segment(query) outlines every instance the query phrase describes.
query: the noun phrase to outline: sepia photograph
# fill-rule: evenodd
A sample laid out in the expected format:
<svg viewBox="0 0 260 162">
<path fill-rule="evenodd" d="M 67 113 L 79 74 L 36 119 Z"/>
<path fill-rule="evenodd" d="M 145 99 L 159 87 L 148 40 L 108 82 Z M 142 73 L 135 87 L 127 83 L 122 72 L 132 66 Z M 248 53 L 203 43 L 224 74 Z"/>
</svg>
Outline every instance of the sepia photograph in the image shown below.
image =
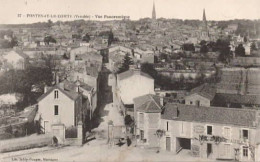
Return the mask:
<svg viewBox="0 0 260 162">
<path fill-rule="evenodd" d="M 260 162 L 260 0 L 0 0 L 0 162 L 7 162 L 186 162 L 246 162 Z"/>
</svg>

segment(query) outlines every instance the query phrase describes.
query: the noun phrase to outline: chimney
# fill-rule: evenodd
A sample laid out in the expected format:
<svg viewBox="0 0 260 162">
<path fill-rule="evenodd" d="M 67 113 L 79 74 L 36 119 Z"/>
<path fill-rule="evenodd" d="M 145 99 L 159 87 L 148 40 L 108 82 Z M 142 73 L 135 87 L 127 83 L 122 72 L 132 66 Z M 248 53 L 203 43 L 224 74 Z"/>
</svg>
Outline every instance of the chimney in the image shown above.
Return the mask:
<svg viewBox="0 0 260 162">
<path fill-rule="evenodd" d="M 44 92 L 45 94 L 48 90 L 48 86 L 45 85 L 44 88 Z"/>
<path fill-rule="evenodd" d="M 60 88 L 64 90 L 65 86 L 64 87 L 64 82 L 59 82 L 61 83 L 58 83 Z"/>
<path fill-rule="evenodd" d="M 174 119 L 179 117 L 180 112 L 178 106 L 176 105 L 175 104 L 173 108 L 175 112 L 173 117 Z"/>
<path fill-rule="evenodd" d="M 160 97 L 160 105 L 163 106 L 164 106 L 164 98 L 162 97 Z"/>
<path fill-rule="evenodd" d="M 55 81 L 56 85 L 59 84 L 59 77 L 57 73 L 55 74 L 55 78 L 56 80 Z"/>
<path fill-rule="evenodd" d="M 79 93 L 80 91 L 79 92 L 80 88 L 80 83 L 78 79 L 76 83 L 75 91 Z"/>
</svg>

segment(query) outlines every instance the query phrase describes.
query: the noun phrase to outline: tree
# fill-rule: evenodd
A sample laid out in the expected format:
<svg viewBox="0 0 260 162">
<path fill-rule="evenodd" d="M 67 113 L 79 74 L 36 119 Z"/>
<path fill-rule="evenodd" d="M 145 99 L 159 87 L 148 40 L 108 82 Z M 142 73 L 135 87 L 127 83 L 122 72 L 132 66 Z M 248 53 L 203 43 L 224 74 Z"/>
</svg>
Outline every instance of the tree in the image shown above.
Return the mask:
<svg viewBox="0 0 260 162">
<path fill-rule="evenodd" d="M 89 34 L 85 34 L 82 39 L 82 41 L 90 42 L 88 41 L 90 41 L 90 37 Z"/>
<path fill-rule="evenodd" d="M 205 54 L 206 52 L 207 54 L 208 50 L 207 44 L 206 46 L 205 44 L 201 46 L 200 51 L 200 52 Z"/>
<path fill-rule="evenodd" d="M 245 56 L 245 49 L 242 44 L 240 44 L 235 48 L 235 52 L 236 56 Z"/>
<path fill-rule="evenodd" d="M 157 71 L 155 69 L 153 64 L 147 63 L 143 63 L 141 66 L 141 71 L 148 74 L 155 79 L 155 77 L 156 79 L 158 74 Z"/>
<path fill-rule="evenodd" d="M 5 132 L 11 134 L 13 134 L 13 130 L 11 125 L 10 125 L 6 127 Z"/>
<path fill-rule="evenodd" d="M 185 51 L 190 51 L 194 52 L 195 50 L 194 44 L 190 43 L 186 43 L 182 45 L 182 49 Z"/>
<path fill-rule="evenodd" d="M 122 64 L 118 71 L 118 73 L 121 73 L 126 71 L 129 70 L 129 66 L 133 64 L 133 62 L 131 58 L 129 53 L 128 52 L 125 56 Z"/>
<path fill-rule="evenodd" d="M 134 122 L 130 115 L 126 115 L 124 120 L 125 122 L 126 127 L 127 126 L 131 126 L 133 123 Z"/>
<path fill-rule="evenodd" d="M 220 53 L 218 59 L 218 60 L 222 62 L 229 62 L 230 58 L 231 58 L 230 53 L 230 47 L 225 47 L 220 49 Z"/>
<path fill-rule="evenodd" d="M 110 46 L 114 40 L 114 35 L 112 31 L 111 29 L 108 35 L 108 46 Z"/>
<path fill-rule="evenodd" d="M 250 47 L 251 52 L 252 51 L 256 51 L 257 50 L 255 42 L 253 42 Z"/>
<path fill-rule="evenodd" d="M 49 45 L 49 43 L 56 43 L 57 41 L 51 36 L 47 36 L 43 39 L 45 40 L 43 41 Z"/>
<path fill-rule="evenodd" d="M 203 39 L 200 43 L 201 46 L 206 45 L 207 42 L 204 40 Z"/>
</svg>

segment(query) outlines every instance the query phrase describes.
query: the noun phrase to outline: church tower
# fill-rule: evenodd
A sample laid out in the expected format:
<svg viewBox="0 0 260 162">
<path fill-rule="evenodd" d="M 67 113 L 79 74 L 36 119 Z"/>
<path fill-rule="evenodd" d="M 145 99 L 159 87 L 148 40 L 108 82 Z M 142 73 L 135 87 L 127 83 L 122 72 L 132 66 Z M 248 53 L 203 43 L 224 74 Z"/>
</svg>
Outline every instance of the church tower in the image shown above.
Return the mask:
<svg viewBox="0 0 260 162">
<path fill-rule="evenodd" d="M 207 22 L 206 17 L 205 9 L 203 9 L 203 16 L 202 20 L 203 18 L 202 22 L 203 20 L 201 35 L 201 39 L 206 40 L 206 41 L 209 40 L 209 34 Z"/>
<path fill-rule="evenodd" d="M 156 16 L 155 5 L 153 1 L 153 6 L 152 15 L 152 19 L 155 20 L 156 20 Z"/>
<path fill-rule="evenodd" d="M 203 30 L 207 31 L 208 30 L 207 27 L 207 22 L 206 18 L 205 9 L 203 9 Z"/>
</svg>

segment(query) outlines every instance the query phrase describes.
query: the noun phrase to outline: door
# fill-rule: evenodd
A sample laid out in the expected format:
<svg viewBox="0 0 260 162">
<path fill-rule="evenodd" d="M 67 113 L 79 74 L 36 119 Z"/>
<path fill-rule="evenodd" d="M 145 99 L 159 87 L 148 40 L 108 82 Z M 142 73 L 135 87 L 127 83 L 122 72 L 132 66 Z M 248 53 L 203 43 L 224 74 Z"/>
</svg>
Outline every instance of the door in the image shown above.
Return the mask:
<svg viewBox="0 0 260 162">
<path fill-rule="evenodd" d="M 166 137 L 166 149 L 167 151 L 171 151 L 171 137 Z"/>
<path fill-rule="evenodd" d="M 207 146 L 207 157 L 209 157 L 212 153 L 213 152 L 212 148 L 212 144 L 208 143 Z"/>
<path fill-rule="evenodd" d="M 200 107 L 198 106 L 200 106 L 200 101 L 198 99 L 196 102 L 196 106 Z"/>
</svg>

